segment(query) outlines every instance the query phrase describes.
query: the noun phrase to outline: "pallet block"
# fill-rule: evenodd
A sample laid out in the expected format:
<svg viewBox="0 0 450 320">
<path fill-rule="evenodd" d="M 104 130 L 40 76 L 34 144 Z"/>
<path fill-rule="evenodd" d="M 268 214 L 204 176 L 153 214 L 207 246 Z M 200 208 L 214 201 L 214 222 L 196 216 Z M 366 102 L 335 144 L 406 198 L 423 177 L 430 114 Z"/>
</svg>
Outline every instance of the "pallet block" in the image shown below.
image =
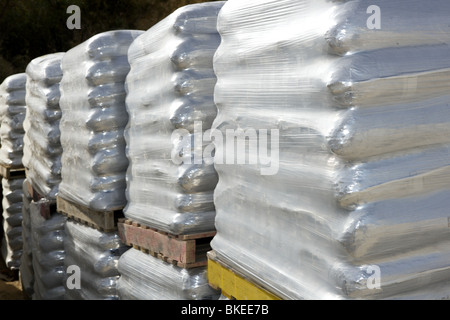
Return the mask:
<svg viewBox="0 0 450 320">
<path fill-rule="evenodd" d="M 4 165 L 0 165 L 0 175 L 5 179 L 17 179 L 24 178 L 26 177 L 25 168 L 12 168 Z"/>
<path fill-rule="evenodd" d="M 93 210 L 80 204 L 77 204 L 57 196 L 56 203 L 57 211 L 65 215 L 70 219 L 84 224 L 97 229 L 103 232 L 110 232 L 117 231 L 117 223 L 119 218 L 123 216 L 123 209 L 118 209 L 103 211 L 99 211 Z"/>
<path fill-rule="evenodd" d="M 207 265 L 207 260 L 206 253 L 211 249 L 210 242 L 216 233 L 215 231 L 188 235 L 175 235 L 160 231 L 138 223 L 125 219 L 120 219 L 118 223 L 118 232 L 122 242 L 137 249 L 161 259 L 182 268 L 193 268 Z"/>
</svg>

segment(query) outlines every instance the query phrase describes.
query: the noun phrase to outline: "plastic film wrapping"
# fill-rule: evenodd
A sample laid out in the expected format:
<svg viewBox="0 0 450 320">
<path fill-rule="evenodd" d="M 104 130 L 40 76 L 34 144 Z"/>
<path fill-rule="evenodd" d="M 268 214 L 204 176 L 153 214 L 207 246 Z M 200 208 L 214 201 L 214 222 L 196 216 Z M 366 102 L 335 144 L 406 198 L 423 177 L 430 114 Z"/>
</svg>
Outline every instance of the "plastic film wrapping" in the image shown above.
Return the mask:
<svg viewBox="0 0 450 320">
<path fill-rule="evenodd" d="M 395 299 L 448 297 L 448 281 L 450 274 L 448 237 L 450 233 L 448 222 L 450 116 L 448 108 L 449 28 L 445 17 L 450 11 L 450 5 L 444 1 L 421 2 L 396 3 L 382 0 L 376 4 L 382 9 L 382 29 L 373 31 L 367 27 L 369 1 L 281 1 L 229 0 L 219 14 L 218 27 L 222 40 L 214 59 L 217 82 L 214 96 L 219 112 L 212 127 L 225 135 L 227 129 L 259 130 L 256 138 L 261 143 L 279 137 L 271 154 L 272 174 L 262 175 L 263 163 L 241 165 L 219 162 L 218 155 L 226 157 L 228 140 L 216 145 L 215 167 L 219 175 L 215 196 L 217 234 L 211 244 L 218 256 L 262 285 L 285 299 Z M 268 138 L 261 135 L 262 129 L 267 130 Z M 243 153 L 250 155 L 248 147 Z"/>
<path fill-rule="evenodd" d="M 135 40 L 129 50 L 130 72 L 126 80 L 127 97 L 126 101 L 129 118 L 125 133 L 129 163 L 127 174 L 127 197 L 128 203 L 124 211 L 128 218 L 173 234 L 187 234 L 214 230 L 214 215 L 213 192 L 218 179 L 211 158 L 194 161 L 194 139 L 201 138 L 206 130 L 210 129 L 217 112 L 213 97 L 214 86 L 216 81 L 212 63 L 213 56 L 220 42 L 220 37 L 216 28 L 217 14 L 225 2 L 219 1 L 184 6 L 174 12 Z M 182 161 L 174 161 L 173 154 L 181 155 Z M 177 132 L 185 133 L 182 139 L 173 135 Z M 198 148 L 203 149 L 207 146 L 199 144 Z"/>
<path fill-rule="evenodd" d="M 65 244 L 65 253 L 66 251 L 65 265 L 66 271 L 71 266 L 75 266 L 79 268 L 80 281 L 79 288 L 71 288 L 67 287 L 67 282 L 71 281 L 66 274 L 65 284 L 66 288 L 65 299 L 72 300 L 118 300 L 118 295 L 116 286 L 120 275 L 118 271 L 118 261 L 120 257 L 128 248 L 121 241 L 116 231 L 106 233 L 70 220 L 67 220 L 65 228 L 67 236 Z"/>
<path fill-rule="evenodd" d="M 81 44 L 68 51 L 64 56 L 62 62 L 63 75 L 60 86 L 61 93 L 60 106 L 62 113 L 62 117 L 60 122 L 62 154 L 61 161 L 62 166 L 61 173 L 60 196 L 70 201 L 81 204 L 95 210 L 107 210 L 121 208 L 126 204 L 125 191 L 126 184 L 125 175 L 128 163 L 125 153 L 125 143 L 123 132 L 128 119 L 125 104 L 125 94 L 124 82 L 130 68 L 127 59 L 128 48 L 135 38 L 144 32 L 132 30 L 117 30 L 98 34 Z"/>
<path fill-rule="evenodd" d="M 22 213 L 23 195 L 22 186 L 24 179 L 13 179 L 15 180 L 2 179 L 3 197 L 2 201 L 3 215 L 3 231 L 4 237 L 2 243 L 2 254 L 8 268 L 12 270 L 19 270 L 23 249 L 22 226 Z"/>
<path fill-rule="evenodd" d="M 22 240 L 23 238 L 22 253 L 20 263 L 20 269 L 19 267 L 22 288 L 27 297 L 32 297 L 34 290 L 34 272 L 32 262 L 32 237 L 31 228 L 30 203 L 32 202 L 32 198 L 28 191 L 28 179 L 24 179 L 22 188 L 23 194 L 22 217 Z"/>
<path fill-rule="evenodd" d="M 201 267 L 189 269 L 180 268 L 136 249 L 131 248 L 120 257 L 118 267 L 121 275 L 117 284 L 119 296 L 121 300 L 217 300 L 221 293 L 212 289 L 208 284 L 206 267 Z"/>
<path fill-rule="evenodd" d="M 60 141 L 60 128 L 61 110 L 59 105 L 60 95 L 60 82 L 62 78 L 61 61 L 65 53 L 55 53 L 46 55 L 32 60 L 28 65 L 26 71 L 27 76 L 26 95 L 27 110 L 23 126 L 25 131 L 23 155 L 23 163 L 25 168 L 27 168 L 27 178 L 36 191 L 43 196 L 49 199 L 55 199 L 58 192 L 58 187 L 61 180 L 61 159 L 62 149 Z"/>
<path fill-rule="evenodd" d="M 63 300 L 65 295 L 64 278 L 66 273 L 64 267 L 64 261 L 66 256 L 64 243 L 66 238 L 65 227 L 65 223 L 67 219 L 64 215 L 57 213 L 53 214 L 48 220 L 41 215 L 42 207 L 48 205 L 49 200 L 44 198 L 36 202 L 32 201 L 30 204 L 31 228 L 32 240 L 31 244 L 32 250 L 32 262 L 34 274 L 34 284 L 32 300 Z"/>
<path fill-rule="evenodd" d="M 26 104 L 25 100 L 26 90 L 26 73 L 19 73 L 7 77 L 0 86 L 0 137 L 1 141 L 0 156 L 0 164 L 6 167 L 13 168 L 22 168 L 23 144 L 24 133 L 23 124 L 26 112 Z"/>
</svg>

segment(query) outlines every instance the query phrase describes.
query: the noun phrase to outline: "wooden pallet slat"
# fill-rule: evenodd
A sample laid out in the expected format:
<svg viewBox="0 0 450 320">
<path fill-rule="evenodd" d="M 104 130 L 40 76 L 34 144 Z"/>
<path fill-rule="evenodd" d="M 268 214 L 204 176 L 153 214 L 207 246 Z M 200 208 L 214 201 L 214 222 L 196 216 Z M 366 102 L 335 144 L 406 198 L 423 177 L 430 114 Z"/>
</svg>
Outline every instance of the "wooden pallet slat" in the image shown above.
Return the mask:
<svg viewBox="0 0 450 320">
<path fill-rule="evenodd" d="M 32 201 L 37 202 L 42 201 L 40 200 L 45 199 L 48 201 L 41 203 L 40 204 L 40 215 L 46 219 L 50 219 L 53 214 L 57 213 L 57 211 L 56 200 L 50 200 L 46 198 L 38 192 L 36 190 L 28 180 L 26 182 L 26 187 L 30 196 L 32 200 Z"/>
<path fill-rule="evenodd" d="M 97 211 L 79 204 L 77 204 L 57 196 L 56 201 L 57 211 L 65 215 L 70 219 L 77 221 L 86 225 L 97 229 L 104 232 L 108 232 L 117 231 L 117 223 L 119 218 L 123 217 L 123 209 L 118 209 L 102 211 Z"/>
<path fill-rule="evenodd" d="M 210 242 L 216 231 L 189 235 L 174 235 L 154 229 L 127 219 L 120 219 L 118 223 L 118 232 L 122 242 L 137 249 L 150 254 L 169 263 L 176 265 L 182 268 L 193 268 L 207 265 L 207 260 L 206 253 L 210 248 Z"/>
<path fill-rule="evenodd" d="M 26 177 L 25 168 L 15 168 L 9 167 L 5 165 L 1 164 L 0 167 L 0 175 L 5 179 L 17 179 L 24 178 Z"/>
<path fill-rule="evenodd" d="M 237 300 L 283 300 L 267 290 L 256 284 L 247 277 L 230 267 L 218 258 L 213 250 L 207 252 L 208 264 L 207 272 L 209 285 L 216 290 L 221 290 L 221 292 L 226 298 Z"/>
</svg>

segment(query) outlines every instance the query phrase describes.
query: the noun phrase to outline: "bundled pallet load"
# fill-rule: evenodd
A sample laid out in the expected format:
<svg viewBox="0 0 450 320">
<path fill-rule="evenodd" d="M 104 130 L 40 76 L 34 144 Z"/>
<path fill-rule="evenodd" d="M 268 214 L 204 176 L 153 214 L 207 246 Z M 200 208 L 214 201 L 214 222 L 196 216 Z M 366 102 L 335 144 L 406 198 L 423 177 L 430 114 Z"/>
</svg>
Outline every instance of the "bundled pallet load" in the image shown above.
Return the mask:
<svg viewBox="0 0 450 320">
<path fill-rule="evenodd" d="M 48 205 L 49 200 L 44 198 L 38 201 L 33 201 L 29 204 L 30 208 L 31 234 L 32 262 L 34 277 L 33 295 L 30 297 L 34 300 L 63 300 L 65 297 L 65 289 L 64 284 L 66 272 L 64 264 L 66 255 L 65 248 L 65 241 L 66 237 L 65 228 L 66 216 L 59 214 L 54 214 L 50 216 L 46 216 L 42 214 Z"/>
<path fill-rule="evenodd" d="M 450 297 L 450 236 L 448 208 L 450 204 L 450 71 L 450 26 L 448 22 L 450 3 L 442 0 L 397 2 L 384 0 L 374 3 L 369 1 L 285 0 L 228 0 L 219 15 L 218 28 L 223 39 L 213 62 L 217 77 L 215 99 L 219 112 L 213 127 L 225 137 L 228 130 L 242 129 L 258 141 L 259 162 L 242 164 L 219 162 L 218 154 L 227 157 L 233 138 L 216 145 L 216 169 L 219 175 L 215 196 L 217 234 L 211 244 L 218 259 L 245 275 L 260 286 L 285 299 L 437 299 Z M 241 152 L 247 157 L 254 156 L 247 148 Z"/>
<path fill-rule="evenodd" d="M 119 257 L 129 248 L 122 243 L 116 232 L 103 232 L 69 219 L 65 225 L 66 236 L 65 245 L 65 250 L 66 256 L 64 261 L 66 273 L 64 282 L 65 288 L 65 300 L 118 300 L 117 285 L 117 280 L 119 279 L 118 264 Z"/>
<path fill-rule="evenodd" d="M 33 294 L 34 290 L 34 272 L 32 262 L 32 238 L 31 227 L 30 204 L 33 200 L 28 190 L 28 180 L 24 178 L 22 188 L 23 194 L 22 217 L 22 237 L 23 241 L 22 248 L 22 252 L 19 270 L 20 270 L 20 274 L 21 282 L 22 289 L 26 297 L 31 298 Z"/>
<path fill-rule="evenodd" d="M 61 93 L 60 106 L 62 113 L 60 124 L 61 135 L 60 140 L 63 151 L 61 160 L 62 168 L 61 173 L 62 179 L 59 189 L 58 196 L 64 199 L 98 211 L 121 208 L 126 204 L 125 191 L 126 186 L 125 177 L 128 162 L 125 152 L 125 143 L 123 132 L 128 120 L 128 115 L 125 106 L 125 98 L 126 94 L 124 86 L 125 78 L 130 68 L 127 58 L 128 48 L 135 38 L 144 32 L 132 30 L 117 30 L 97 34 L 86 41 L 69 50 L 62 59 L 62 65 L 63 75 L 60 86 Z"/>
<path fill-rule="evenodd" d="M 62 149 L 60 141 L 60 132 L 59 125 L 61 117 L 61 112 L 59 104 L 60 96 L 60 82 L 62 77 L 61 62 L 64 53 L 55 53 L 42 56 L 31 61 L 28 65 L 26 70 L 27 76 L 27 86 L 26 96 L 27 110 L 25 119 L 23 125 L 25 131 L 23 155 L 23 162 L 24 166 L 27 170 L 27 180 L 40 195 L 50 200 L 56 200 L 59 184 L 61 180 L 61 159 Z"/>
<path fill-rule="evenodd" d="M 24 131 L 23 124 L 26 112 L 26 103 L 25 99 L 26 91 L 26 84 L 27 78 L 26 73 L 19 73 L 7 77 L 0 86 L 0 137 L 1 141 L 0 156 L 0 166 L 8 168 L 23 168 L 22 162 Z"/>
<path fill-rule="evenodd" d="M 118 281 L 117 285 L 119 296 L 121 300 L 217 300 L 221 294 L 217 291 L 212 289 L 209 285 L 207 280 L 205 268 L 195 268 L 189 269 L 177 267 L 157 258 L 133 248 L 131 248 L 120 257 L 118 269 L 121 276 Z"/>
<path fill-rule="evenodd" d="M 22 224 L 22 216 L 23 194 L 22 187 L 24 179 L 2 179 L 2 187 L 3 197 L 2 202 L 3 238 L 1 250 L 2 255 L 7 267 L 11 270 L 19 270 L 20 266 L 23 249 Z"/>
<path fill-rule="evenodd" d="M 129 165 L 127 173 L 127 204 L 124 210 L 125 217 L 134 224 L 143 226 L 148 237 L 157 239 L 148 247 L 125 240 L 129 244 L 141 247 L 156 256 L 176 264 L 177 269 L 166 263 L 156 267 L 160 269 L 157 280 L 150 269 L 141 269 L 144 274 L 135 276 L 127 273 L 147 263 L 158 264 L 151 255 L 146 261 L 124 258 L 122 265 L 124 282 L 136 283 L 139 288 L 122 285 L 120 295 L 124 297 L 145 297 L 132 292 L 149 290 L 148 297 L 158 298 L 152 294 L 160 286 L 169 287 L 175 272 L 188 277 L 205 277 L 206 252 L 204 256 L 205 264 L 200 266 L 195 260 L 192 264 L 180 257 L 187 252 L 171 250 L 164 252 L 163 247 L 172 248 L 172 244 L 184 246 L 187 242 L 178 237 L 187 235 L 207 239 L 208 248 L 211 235 L 215 233 L 214 220 L 215 214 L 213 195 L 217 180 L 217 174 L 214 169 L 212 152 L 203 158 L 204 144 L 201 137 L 210 129 L 217 112 L 213 97 L 214 87 L 216 80 L 212 63 L 214 54 L 221 40 L 216 28 L 217 16 L 224 1 L 188 5 L 180 8 L 151 28 L 133 42 L 128 53 L 131 68 L 126 80 L 127 97 L 126 101 L 129 119 L 125 132 Z M 155 279 L 149 283 L 151 290 L 138 281 L 139 277 Z M 172 288 L 173 294 L 182 297 L 177 292 L 183 288 Z M 177 270 L 192 267 L 200 270 L 185 271 Z M 194 298 L 194 295 L 183 295 L 187 298 Z M 149 229 L 156 230 L 151 235 Z M 162 238 L 161 233 L 169 234 Z M 181 282 L 174 282 L 178 287 Z"/>
</svg>

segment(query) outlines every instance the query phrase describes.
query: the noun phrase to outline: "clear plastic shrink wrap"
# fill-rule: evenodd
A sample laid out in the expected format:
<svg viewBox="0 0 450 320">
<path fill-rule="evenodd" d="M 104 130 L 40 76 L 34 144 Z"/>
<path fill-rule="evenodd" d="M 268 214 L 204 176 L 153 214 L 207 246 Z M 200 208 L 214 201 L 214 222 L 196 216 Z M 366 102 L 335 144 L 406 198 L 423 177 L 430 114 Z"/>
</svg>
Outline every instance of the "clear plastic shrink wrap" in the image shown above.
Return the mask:
<svg viewBox="0 0 450 320">
<path fill-rule="evenodd" d="M 1 141 L 0 156 L 0 165 L 11 168 L 22 168 L 23 144 L 24 131 L 23 124 L 26 112 L 26 104 L 25 100 L 26 90 L 26 73 L 19 73 L 7 77 L 0 86 L 0 137 Z"/>
<path fill-rule="evenodd" d="M 3 258 L 6 263 L 6 266 L 12 270 L 19 270 L 23 249 L 22 226 L 22 213 L 23 195 L 22 186 L 24 179 L 15 179 L 11 180 L 7 179 L 2 179 L 3 197 L 2 201 L 3 219 L 3 231 L 4 236 L 1 250 Z"/>
<path fill-rule="evenodd" d="M 66 288 L 65 299 L 72 300 L 118 300 L 118 295 L 116 286 L 119 278 L 118 265 L 119 257 L 129 248 L 121 242 L 120 238 L 116 232 L 103 232 L 68 219 L 65 226 L 66 233 L 65 250 L 66 254 L 65 263 L 65 270 L 69 270 L 69 266 L 77 266 L 80 277 L 79 289 L 75 285 L 77 280 L 69 279 L 71 275 L 67 272 L 65 283 Z M 67 283 L 71 284 L 70 288 Z"/>
<path fill-rule="evenodd" d="M 32 240 L 31 244 L 32 248 L 32 262 L 34 274 L 34 284 L 32 300 L 63 300 L 65 296 L 65 289 L 64 284 L 66 271 L 64 264 L 65 256 L 66 256 L 64 243 L 66 238 L 65 229 L 66 216 L 58 213 L 52 215 L 47 219 L 41 215 L 41 207 L 48 205 L 49 200 L 44 198 L 36 202 L 32 201 L 30 205 L 31 228 Z"/>
<path fill-rule="evenodd" d="M 208 159 L 194 159 L 194 146 L 192 142 L 197 138 L 201 138 L 205 131 L 210 129 L 217 112 L 213 97 L 214 87 L 216 80 L 212 64 L 213 56 L 220 42 L 220 37 L 216 29 L 217 16 L 224 2 L 220 1 L 183 6 L 174 12 L 135 40 L 129 50 L 130 72 L 126 80 L 127 97 L 126 101 L 129 118 L 125 133 L 129 163 L 127 174 L 127 205 L 124 211 L 128 218 L 173 234 L 188 234 L 214 230 L 214 215 L 213 193 L 217 182 L 217 176 L 210 155 Z M 196 147 L 201 149 L 206 146 L 199 143 Z M 174 160 L 173 154 L 181 157 Z M 173 134 L 179 129 L 180 135 Z"/>
<path fill-rule="evenodd" d="M 98 34 L 81 44 L 69 50 L 62 59 L 63 76 L 60 85 L 61 94 L 60 103 L 62 114 L 60 125 L 61 136 L 60 140 L 63 150 L 61 161 L 62 165 L 61 174 L 62 180 L 59 186 L 59 191 L 58 195 L 65 199 L 88 207 L 94 210 L 103 210 L 120 209 L 126 204 L 125 191 L 126 186 L 125 177 L 128 161 L 125 154 L 125 141 L 123 136 L 124 128 L 128 121 L 128 117 L 125 105 L 125 92 L 124 83 L 130 67 L 127 58 L 128 48 L 135 38 L 144 32 L 135 30 L 116 30 Z"/>
<path fill-rule="evenodd" d="M 450 235 L 448 207 L 450 203 L 450 91 L 450 27 L 448 23 L 450 1 L 376 1 L 381 11 L 381 29 L 370 29 L 372 1 L 282 0 L 229 0 L 219 14 L 218 27 L 222 40 L 214 59 L 217 82 L 214 94 L 219 113 L 212 127 L 225 135 L 226 129 L 267 130 L 270 156 L 259 164 L 220 165 L 219 156 L 225 156 L 229 141 L 216 145 L 215 167 L 219 175 L 215 196 L 217 234 L 210 244 L 219 257 L 284 299 L 407 299 L 448 298 L 450 290 Z M 279 132 L 279 152 L 270 146 Z M 262 174 L 268 163 L 272 166 L 272 174 Z M 256 137 L 264 143 L 262 133 Z"/>
<path fill-rule="evenodd" d="M 27 297 L 32 297 L 34 290 L 34 272 L 32 262 L 32 239 L 31 226 L 30 205 L 32 198 L 28 191 L 28 180 L 24 178 L 22 189 L 23 193 L 22 200 L 23 198 L 22 211 L 22 237 L 23 241 L 22 248 L 22 253 L 19 268 L 22 288 Z"/>
<path fill-rule="evenodd" d="M 27 178 L 36 191 L 43 196 L 49 199 L 55 199 L 58 192 L 58 187 L 61 180 L 61 159 L 62 149 L 60 141 L 60 131 L 59 127 L 61 116 L 61 112 L 59 104 L 60 96 L 60 82 L 62 77 L 61 62 L 64 53 L 55 53 L 42 56 L 31 61 L 26 68 L 27 80 L 26 89 L 26 98 L 27 110 L 23 126 L 25 131 L 22 163 L 27 170 Z"/>
<path fill-rule="evenodd" d="M 220 292 L 214 290 L 209 286 L 206 274 L 208 268 L 202 267 L 188 269 L 180 268 L 136 249 L 131 248 L 122 255 L 119 260 L 118 269 L 121 275 L 117 284 L 118 293 L 121 300 L 217 300 L 220 296 Z"/>
</svg>

